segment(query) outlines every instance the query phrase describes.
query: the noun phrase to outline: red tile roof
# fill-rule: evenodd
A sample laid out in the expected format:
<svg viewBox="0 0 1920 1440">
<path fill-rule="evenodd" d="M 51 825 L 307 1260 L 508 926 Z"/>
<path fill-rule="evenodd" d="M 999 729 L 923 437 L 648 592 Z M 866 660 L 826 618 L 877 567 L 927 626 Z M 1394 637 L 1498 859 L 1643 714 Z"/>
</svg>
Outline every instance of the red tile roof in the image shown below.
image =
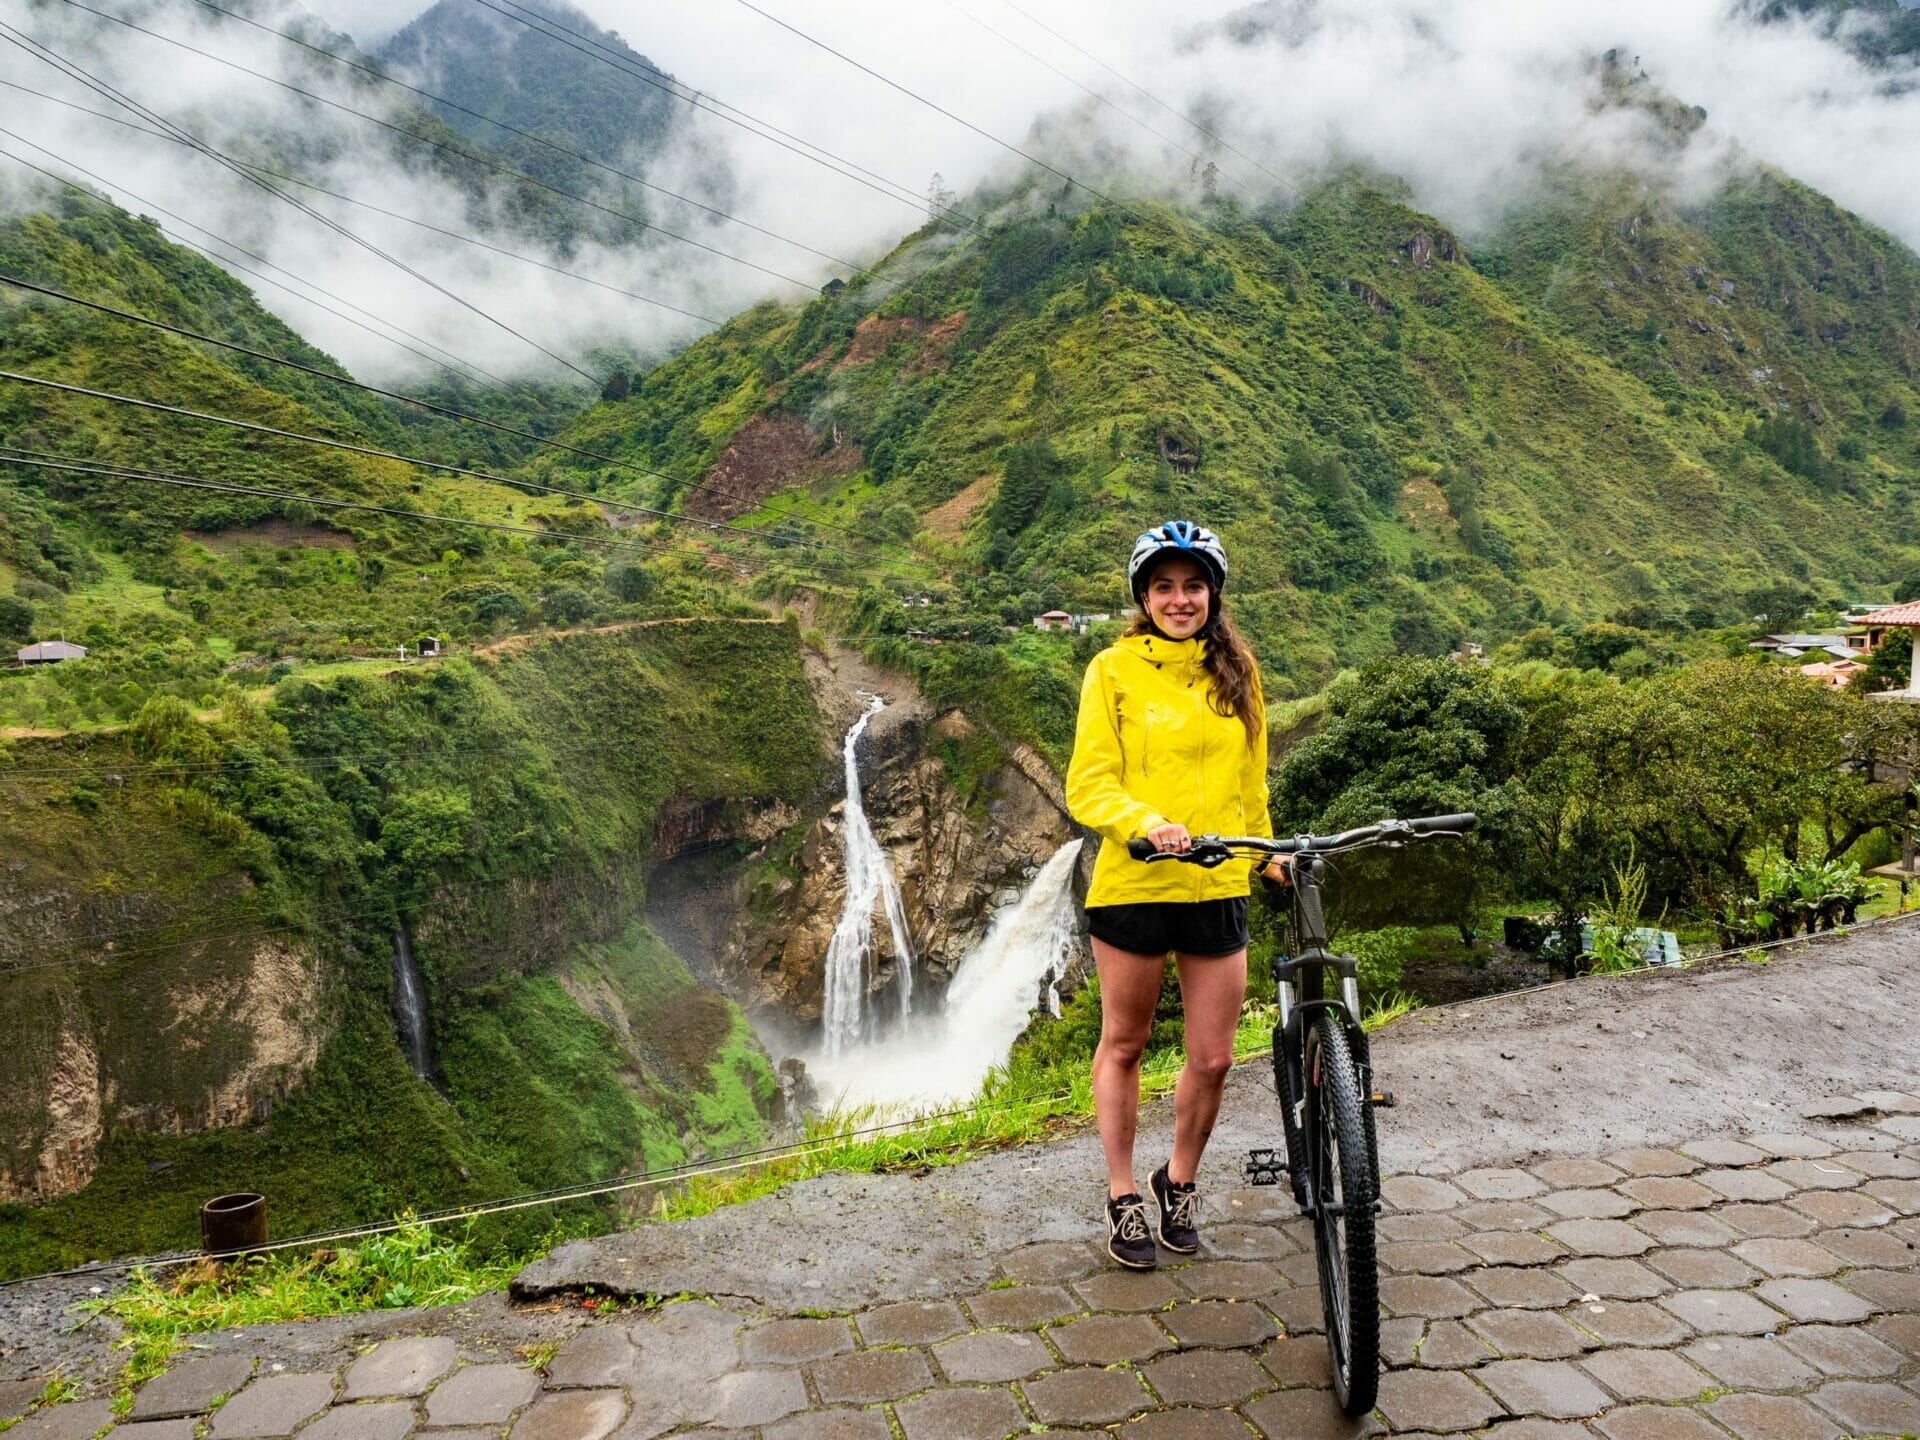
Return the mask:
<svg viewBox="0 0 1920 1440">
<path fill-rule="evenodd" d="M 1864 625 L 1906 627 L 1920 627 L 1920 600 L 1873 611 L 1861 617 L 1858 623 Z"/>
</svg>

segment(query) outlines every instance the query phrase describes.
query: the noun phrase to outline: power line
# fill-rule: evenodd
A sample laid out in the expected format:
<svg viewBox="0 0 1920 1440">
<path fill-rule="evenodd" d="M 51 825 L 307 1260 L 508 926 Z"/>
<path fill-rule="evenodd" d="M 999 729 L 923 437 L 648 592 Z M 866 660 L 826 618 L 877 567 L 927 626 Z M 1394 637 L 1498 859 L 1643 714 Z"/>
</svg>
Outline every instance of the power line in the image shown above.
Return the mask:
<svg viewBox="0 0 1920 1440">
<path fill-rule="evenodd" d="M 750 0 L 735 0 L 740 5 L 799 38 L 1000 147 L 1128 215 L 1134 214 L 1129 208 L 1111 196 L 979 126 L 932 100 L 756 5 Z"/>
<path fill-rule="evenodd" d="M 217 424 L 277 438 L 289 439 L 522 489 L 563 496 L 612 508 L 626 510 L 664 521 L 697 525 L 709 530 L 724 530 L 764 542 L 768 538 L 760 531 L 720 521 L 711 521 L 525 479 L 516 479 L 442 462 L 214 414 L 0 369 L 0 379 Z M 851 556 L 853 552 L 818 541 L 795 539 L 793 545 Z"/>
<path fill-rule="evenodd" d="M 1119 80 L 1166 112 L 1190 126 L 1203 136 L 1266 174 L 1290 194 L 1298 198 L 1299 192 L 1282 177 L 1251 155 L 1233 146 L 1198 120 L 1176 109 L 1150 91 L 1019 5 L 1013 0 L 1001 0 L 1007 7 Z"/>
<path fill-rule="evenodd" d="M 432 139 L 385 120 L 176 39 L 86 5 L 79 0 L 64 0 L 64 3 L 318 103 L 336 109 L 440 151 L 456 155 L 462 160 L 497 172 L 522 183 L 616 217 L 721 258 L 755 270 L 812 294 L 818 286 L 654 223 L 633 214 L 567 191 L 505 164 Z M 849 263 L 826 256 L 842 266 Z"/>
<path fill-rule="evenodd" d="M 868 274 L 864 267 L 651 182 L 636 174 L 613 167 L 585 153 L 563 146 L 540 134 L 524 130 L 410 84 L 380 70 L 312 44 L 208 0 L 194 0 L 203 7 L 381 81 L 424 98 L 430 102 L 483 121 L 517 137 L 535 142 L 553 151 L 649 189 L 704 212 L 782 242 L 858 274 Z"/>
<path fill-rule="evenodd" d="M 153 124 L 181 135 L 205 156 L 257 188 L 278 199 L 333 232 L 528 345 L 596 386 L 598 378 L 373 242 L 242 167 L 230 157 L 158 113 L 123 94 L 43 44 L 0 22 L 0 30 L 19 48 Z"/>
<path fill-rule="evenodd" d="M 236 270 L 402 349 L 438 368 L 445 368 L 470 381 L 506 394 L 507 381 L 398 326 L 382 320 L 393 331 L 441 352 L 438 358 L 325 304 L 247 266 L 220 255 L 196 242 L 176 236 L 174 242 L 189 246 L 224 268 Z M 371 312 L 183 217 L 13 131 L 0 127 L 0 133 L 45 155 L 111 191 L 204 236 L 228 250 L 254 260 L 373 320 Z M 72 180 L 6 151 L 1 154 L 95 202 L 99 198 Z M 42 96 L 64 105 L 73 104 L 55 97 Z M 92 116 L 99 113 L 76 106 L 72 107 Z M 175 144 L 185 144 L 173 136 L 162 136 Z M 27 90 L 0 79 L 0 85 Z M 131 125 L 142 133 L 159 134 Z M 116 124 L 126 125 L 130 122 L 114 120 Z"/>
<path fill-rule="evenodd" d="M 920 211 L 937 211 L 939 216 L 954 219 L 975 233 L 983 233 L 979 221 L 950 205 L 932 206 L 914 190 L 727 103 L 709 99 L 643 61 L 613 51 L 595 39 L 539 14 L 529 19 L 512 0 L 505 0 L 510 9 L 488 0 L 472 0 L 476 4 L 668 94 L 693 108 L 699 109 L 861 185 Z M 565 35 L 584 41 L 591 49 L 561 37 Z"/>
</svg>

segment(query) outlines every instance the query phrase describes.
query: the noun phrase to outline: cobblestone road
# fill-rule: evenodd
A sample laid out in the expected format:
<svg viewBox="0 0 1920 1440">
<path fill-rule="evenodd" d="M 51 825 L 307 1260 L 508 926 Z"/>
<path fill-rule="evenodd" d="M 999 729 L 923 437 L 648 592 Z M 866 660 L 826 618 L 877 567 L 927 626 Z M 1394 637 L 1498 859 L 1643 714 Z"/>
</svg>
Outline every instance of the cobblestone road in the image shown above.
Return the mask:
<svg viewBox="0 0 1920 1440">
<path fill-rule="evenodd" d="M 994 1281 L 966 1295 L 882 1304 L 843 1315 L 780 1315 L 689 1299 L 588 1324 L 537 1369 L 512 1350 L 434 1334 L 385 1339 L 338 1368 L 306 1369 L 244 1346 L 184 1362 L 140 1390 L 117 1425 L 108 1399 L 81 1400 L 28 1414 L 7 1440 L 87 1440 L 110 1425 L 117 1440 L 429 1440 L 650 1440 L 669 1433 L 777 1440 L 1003 1440 L 1012 1434 L 1104 1430 L 1159 1440 L 1281 1440 L 1486 1431 L 1505 1440 L 1815 1440 L 1920 1433 L 1920 1097 L 1880 1091 L 1832 1102 L 1784 1132 L 1516 1166 L 1389 1177 L 1381 1222 L 1385 1365 L 1377 1412 L 1356 1425 L 1330 1399 L 1309 1233 L 1281 1191 L 1239 1189 L 1210 1196 L 1202 1256 L 1148 1275 L 1118 1272 L 1088 1243 L 1035 1244 L 1003 1255 Z M 40 1387 L 0 1385 L 0 1417 L 18 1412 Z"/>
</svg>

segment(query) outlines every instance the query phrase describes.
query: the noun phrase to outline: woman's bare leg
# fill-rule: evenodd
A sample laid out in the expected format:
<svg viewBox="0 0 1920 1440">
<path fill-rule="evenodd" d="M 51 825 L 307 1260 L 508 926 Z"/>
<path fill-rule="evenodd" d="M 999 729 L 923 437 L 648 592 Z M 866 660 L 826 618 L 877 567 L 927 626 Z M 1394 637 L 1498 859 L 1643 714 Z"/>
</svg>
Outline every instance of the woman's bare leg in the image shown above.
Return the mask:
<svg viewBox="0 0 1920 1440">
<path fill-rule="evenodd" d="M 1110 1197 L 1139 1193 L 1133 1177 L 1133 1154 L 1140 1095 L 1140 1064 L 1150 1033 L 1166 957 L 1126 952 L 1094 937 L 1091 941 L 1100 983 L 1101 1037 L 1093 1060 L 1092 1081 L 1097 1123 L 1109 1171 Z"/>
<path fill-rule="evenodd" d="M 1247 953 L 1244 948 L 1228 956 L 1175 955 L 1183 1003 L 1186 1060 L 1176 1084 L 1174 1142 L 1168 1168 L 1169 1179 L 1181 1184 L 1192 1182 L 1215 1123 L 1233 1056 L 1233 1042 L 1245 995 L 1247 976 Z"/>
</svg>

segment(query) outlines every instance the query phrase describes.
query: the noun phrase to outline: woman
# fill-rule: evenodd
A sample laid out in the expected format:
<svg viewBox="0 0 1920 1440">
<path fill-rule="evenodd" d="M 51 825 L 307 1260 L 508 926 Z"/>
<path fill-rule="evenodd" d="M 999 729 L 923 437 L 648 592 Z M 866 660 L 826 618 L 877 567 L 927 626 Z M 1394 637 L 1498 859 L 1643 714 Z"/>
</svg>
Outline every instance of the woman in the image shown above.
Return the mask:
<svg viewBox="0 0 1920 1440">
<path fill-rule="evenodd" d="M 1102 1034 L 1093 1064 L 1093 1094 L 1108 1170 L 1108 1252 L 1123 1267 L 1152 1269 L 1157 1253 L 1132 1168 L 1141 1065 L 1168 953 L 1175 957 L 1184 1015 L 1186 1060 L 1175 1089 L 1175 1127 L 1171 1156 L 1150 1178 L 1160 1245 L 1182 1255 L 1197 1250 L 1195 1174 L 1219 1109 L 1246 982 L 1249 864 L 1232 861 L 1213 868 L 1132 860 L 1126 842 L 1145 836 L 1162 852 L 1186 852 L 1192 832 L 1269 836 L 1265 713 L 1257 665 L 1220 604 L 1228 563 L 1217 536 L 1190 521 L 1171 521 L 1140 536 L 1127 567 L 1132 594 L 1141 609 L 1125 636 L 1093 659 L 1085 676 L 1066 791 L 1073 817 L 1104 836 L 1086 903 L 1102 1003 Z"/>
</svg>

